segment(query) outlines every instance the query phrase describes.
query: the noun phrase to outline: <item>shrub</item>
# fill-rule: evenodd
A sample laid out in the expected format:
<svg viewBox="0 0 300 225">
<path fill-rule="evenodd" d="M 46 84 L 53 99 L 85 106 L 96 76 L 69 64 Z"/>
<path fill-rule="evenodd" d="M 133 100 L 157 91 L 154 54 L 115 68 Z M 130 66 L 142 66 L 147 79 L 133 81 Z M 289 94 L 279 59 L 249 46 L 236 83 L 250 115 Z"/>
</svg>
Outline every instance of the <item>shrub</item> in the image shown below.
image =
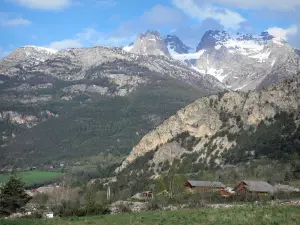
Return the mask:
<svg viewBox="0 0 300 225">
<path fill-rule="evenodd" d="M 124 203 L 120 203 L 118 206 L 120 212 L 123 213 L 131 213 L 132 211 L 129 206 L 129 205 Z"/>
<path fill-rule="evenodd" d="M 153 201 L 149 201 L 147 204 L 147 210 L 149 211 L 153 211 L 161 209 L 160 208 L 159 204 L 157 203 L 159 202 Z"/>
<path fill-rule="evenodd" d="M 53 211 L 56 216 L 62 217 L 66 217 L 79 216 L 77 217 L 90 216 L 97 215 L 108 214 L 110 213 L 109 209 L 104 205 L 97 204 L 91 205 L 79 205 L 78 203 L 68 202 L 61 202 L 63 203 L 52 208 Z"/>
</svg>

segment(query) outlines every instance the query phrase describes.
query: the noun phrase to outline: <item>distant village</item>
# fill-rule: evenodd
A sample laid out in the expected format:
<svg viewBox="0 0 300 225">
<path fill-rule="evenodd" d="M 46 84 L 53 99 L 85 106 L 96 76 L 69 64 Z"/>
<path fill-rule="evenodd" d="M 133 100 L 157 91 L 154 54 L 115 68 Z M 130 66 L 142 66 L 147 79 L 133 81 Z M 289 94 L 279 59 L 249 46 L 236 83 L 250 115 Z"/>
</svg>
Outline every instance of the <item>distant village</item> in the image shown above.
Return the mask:
<svg viewBox="0 0 300 225">
<path fill-rule="evenodd" d="M 271 196 L 275 194 L 280 192 L 289 193 L 300 193 L 300 188 L 289 185 L 283 184 L 278 184 L 272 185 L 265 181 L 243 180 L 236 184 L 235 187 L 229 187 L 222 183 L 217 181 L 205 181 L 188 180 L 182 185 L 184 185 L 186 193 L 194 194 L 201 193 L 216 193 L 225 198 L 231 196 L 235 195 L 240 196 L 261 196 L 266 195 Z M 39 193 L 48 194 L 52 192 L 56 189 L 62 189 L 58 183 L 53 185 L 46 186 L 35 189 L 25 190 L 31 197 Z M 166 190 L 161 193 L 156 193 L 153 191 L 142 191 L 132 196 L 132 199 L 141 199 L 139 200 L 153 199 L 155 198 L 155 194 L 159 195 L 164 194 L 169 194 Z M 109 188 L 109 183 L 104 184 Z M 110 181 L 116 181 L 113 177 Z"/>
</svg>

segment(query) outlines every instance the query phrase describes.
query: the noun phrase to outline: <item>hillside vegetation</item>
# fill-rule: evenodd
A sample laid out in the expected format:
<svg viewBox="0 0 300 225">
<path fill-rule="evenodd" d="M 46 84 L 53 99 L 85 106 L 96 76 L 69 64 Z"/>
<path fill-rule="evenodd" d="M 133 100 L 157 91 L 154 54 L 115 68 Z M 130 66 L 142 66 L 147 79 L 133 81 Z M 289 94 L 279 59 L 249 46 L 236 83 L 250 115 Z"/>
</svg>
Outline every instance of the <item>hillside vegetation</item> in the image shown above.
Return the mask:
<svg viewBox="0 0 300 225">
<path fill-rule="evenodd" d="M 150 83 L 138 87 L 136 91 L 126 96 L 117 96 L 113 97 L 103 96 L 89 96 L 81 95 L 70 101 L 55 100 L 33 104 L 22 104 L 2 102 L 2 109 L 8 111 L 17 111 L 25 114 L 31 114 L 39 116 L 40 111 L 48 110 L 59 116 L 55 118 L 48 118 L 36 126 L 29 129 L 10 123 L 6 121 L 0 122 L 2 131 L 15 134 L 16 138 L 12 139 L 11 143 L 1 149 L 0 155 L 2 159 L 0 163 L 2 167 L 12 165 L 19 167 L 44 164 L 50 165 L 57 164 L 62 161 L 75 162 L 80 159 L 106 153 L 111 153 L 118 156 L 124 156 L 128 154 L 134 145 L 136 145 L 142 136 L 166 119 L 176 111 L 203 95 L 204 93 L 196 87 L 192 86 L 171 78 L 153 75 L 152 80 Z M 86 101 L 86 99 L 92 99 L 92 101 Z M 57 93 L 54 88 L 53 94 Z"/>
</svg>

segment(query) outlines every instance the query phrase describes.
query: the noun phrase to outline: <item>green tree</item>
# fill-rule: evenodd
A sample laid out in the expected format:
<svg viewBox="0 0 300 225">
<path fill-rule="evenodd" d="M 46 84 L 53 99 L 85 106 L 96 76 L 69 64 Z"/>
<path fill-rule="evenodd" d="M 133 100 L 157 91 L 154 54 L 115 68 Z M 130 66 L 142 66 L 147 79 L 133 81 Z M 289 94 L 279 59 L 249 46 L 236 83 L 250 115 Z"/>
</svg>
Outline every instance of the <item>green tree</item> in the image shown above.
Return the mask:
<svg viewBox="0 0 300 225">
<path fill-rule="evenodd" d="M 17 178 L 16 176 L 11 176 L 6 184 L 0 188 L 0 215 L 5 216 L 9 215 L 16 212 L 27 204 L 31 198 L 25 191 L 24 188 L 25 184 L 26 183 L 22 182 L 21 178 Z"/>
</svg>

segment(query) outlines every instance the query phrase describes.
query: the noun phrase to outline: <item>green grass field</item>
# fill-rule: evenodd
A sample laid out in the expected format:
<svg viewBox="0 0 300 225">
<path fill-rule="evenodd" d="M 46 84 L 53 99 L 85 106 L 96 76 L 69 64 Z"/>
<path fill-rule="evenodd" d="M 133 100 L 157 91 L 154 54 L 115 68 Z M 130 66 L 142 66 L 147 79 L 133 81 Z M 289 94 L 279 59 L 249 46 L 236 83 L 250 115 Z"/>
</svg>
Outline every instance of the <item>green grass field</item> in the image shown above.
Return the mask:
<svg viewBox="0 0 300 225">
<path fill-rule="evenodd" d="M 0 225 L 82 225 L 86 224 L 93 225 L 170 225 L 249 225 L 299 225 L 300 217 L 300 207 L 284 206 L 252 207 L 248 206 L 246 207 L 219 209 L 207 209 L 174 211 L 156 212 L 134 213 L 128 214 L 108 215 L 92 217 L 73 218 L 48 220 L 18 220 L 14 221 L 6 220 L 0 220 Z"/>
<path fill-rule="evenodd" d="M 28 186 L 53 180 L 57 178 L 62 174 L 59 172 L 51 172 L 33 171 L 25 171 L 27 172 L 22 172 L 14 173 L 18 176 L 16 177 L 21 177 L 22 179 L 26 184 L 26 186 Z M 0 183 L 6 183 L 11 175 L 12 174 L 0 174 Z"/>
</svg>

